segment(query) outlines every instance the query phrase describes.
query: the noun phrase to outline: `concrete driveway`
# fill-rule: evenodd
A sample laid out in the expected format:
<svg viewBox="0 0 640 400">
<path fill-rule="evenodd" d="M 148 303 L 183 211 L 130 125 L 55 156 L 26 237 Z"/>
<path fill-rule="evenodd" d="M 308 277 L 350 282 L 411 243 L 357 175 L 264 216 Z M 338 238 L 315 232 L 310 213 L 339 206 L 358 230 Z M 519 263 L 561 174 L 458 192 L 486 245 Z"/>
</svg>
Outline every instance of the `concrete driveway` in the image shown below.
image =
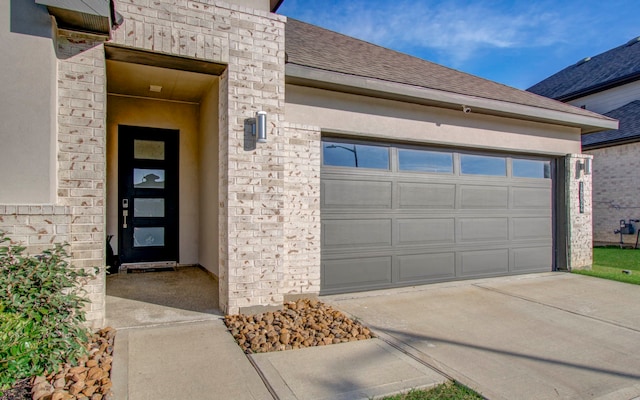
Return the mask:
<svg viewBox="0 0 640 400">
<path fill-rule="evenodd" d="M 385 340 L 454 379 L 476 390 L 491 399 L 632 399 L 640 397 L 640 286 L 564 273 L 545 273 L 523 276 L 438 284 L 412 288 L 344 295 L 326 296 L 321 299 L 362 320 Z"/>
</svg>

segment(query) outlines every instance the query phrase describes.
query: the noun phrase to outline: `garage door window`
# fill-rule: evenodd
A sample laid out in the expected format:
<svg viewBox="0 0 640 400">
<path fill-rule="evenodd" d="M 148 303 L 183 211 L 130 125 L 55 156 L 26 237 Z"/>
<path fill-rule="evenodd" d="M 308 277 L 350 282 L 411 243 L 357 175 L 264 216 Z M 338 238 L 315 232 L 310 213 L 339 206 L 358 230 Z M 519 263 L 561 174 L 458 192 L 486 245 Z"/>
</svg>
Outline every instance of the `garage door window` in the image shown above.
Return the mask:
<svg viewBox="0 0 640 400">
<path fill-rule="evenodd" d="M 358 168 L 385 169 L 389 169 L 389 148 L 381 146 L 357 144 L 338 142 L 323 142 L 323 163 L 327 166 L 353 167 Z"/>
<path fill-rule="evenodd" d="M 453 173 L 453 154 L 449 152 L 441 152 L 420 150 L 404 149 L 398 149 L 398 159 L 399 169 L 402 171 L 415 171 L 437 173 Z"/>
<path fill-rule="evenodd" d="M 512 159 L 513 175 L 514 177 L 531 178 L 537 178 L 550 179 L 550 162 L 548 161 L 535 160 L 519 159 Z"/>
<path fill-rule="evenodd" d="M 475 175 L 500 176 L 506 176 L 506 158 L 502 157 L 487 156 L 477 155 L 461 154 L 460 158 L 461 170 L 462 174 Z"/>
</svg>

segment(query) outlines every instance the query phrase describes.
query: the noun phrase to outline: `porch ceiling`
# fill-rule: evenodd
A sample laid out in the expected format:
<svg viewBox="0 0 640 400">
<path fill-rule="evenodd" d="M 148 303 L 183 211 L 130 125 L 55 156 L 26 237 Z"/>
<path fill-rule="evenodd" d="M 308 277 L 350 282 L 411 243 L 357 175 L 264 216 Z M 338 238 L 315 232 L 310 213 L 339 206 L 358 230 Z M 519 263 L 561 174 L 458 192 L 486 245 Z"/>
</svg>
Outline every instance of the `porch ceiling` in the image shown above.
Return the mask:
<svg viewBox="0 0 640 400">
<path fill-rule="evenodd" d="M 111 60 L 107 60 L 107 92 L 112 94 L 154 99 L 195 103 L 199 103 L 202 97 L 218 77 L 213 75 L 158 67 Z M 151 86 L 161 86 L 161 92 L 150 91 Z"/>
</svg>

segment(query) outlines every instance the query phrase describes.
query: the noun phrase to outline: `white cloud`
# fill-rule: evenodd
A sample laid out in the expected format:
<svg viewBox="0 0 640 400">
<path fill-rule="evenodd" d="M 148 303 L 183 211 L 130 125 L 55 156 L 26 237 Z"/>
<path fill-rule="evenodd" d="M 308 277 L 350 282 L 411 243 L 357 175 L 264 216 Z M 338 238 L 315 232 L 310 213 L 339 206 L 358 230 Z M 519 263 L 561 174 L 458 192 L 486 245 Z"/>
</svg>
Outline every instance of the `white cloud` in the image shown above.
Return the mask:
<svg viewBox="0 0 640 400">
<path fill-rule="evenodd" d="M 536 2 L 532 5 L 522 2 L 501 3 L 497 1 L 490 2 L 440 1 L 416 1 L 400 0 L 395 2 L 354 0 L 331 5 L 324 2 L 318 2 L 325 8 L 309 10 L 300 14 L 308 21 L 342 33 L 384 46 L 404 51 L 431 50 L 443 57 L 447 64 L 457 66 L 473 57 L 481 49 L 536 47 L 549 45 L 562 41 L 566 35 L 562 19 L 570 18 L 564 13 L 549 11 L 554 2 L 547 4 Z"/>
<path fill-rule="evenodd" d="M 637 18 L 640 13 L 640 0 L 536 0 L 532 1 L 512 0 L 285 0 L 280 10 L 283 14 L 374 43 L 427 59 L 434 62 L 518 87 L 527 87 L 588 56 L 594 56 L 640 35 Z"/>
</svg>

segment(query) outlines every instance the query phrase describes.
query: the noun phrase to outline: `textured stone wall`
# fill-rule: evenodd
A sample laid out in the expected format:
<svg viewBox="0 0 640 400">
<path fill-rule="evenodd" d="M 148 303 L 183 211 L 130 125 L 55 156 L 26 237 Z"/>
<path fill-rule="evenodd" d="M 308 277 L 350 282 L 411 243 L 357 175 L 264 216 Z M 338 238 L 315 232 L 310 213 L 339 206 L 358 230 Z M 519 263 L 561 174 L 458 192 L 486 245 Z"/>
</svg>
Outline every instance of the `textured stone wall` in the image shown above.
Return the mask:
<svg viewBox="0 0 640 400">
<path fill-rule="evenodd" d="M 104 48 L 101 41 L 91 37 L 61 30 L 57 40 L 58 72 L 58 165 L 57 204 L 66 206 L 70 212 L 70 252 L 73 266 L 81 268 L 101 267 L 103 272 L 85 286 L 91 300 L 87 312 L 87 319 L 95 328 L 103 324 L 105 308 L 105 244 L 106 124 L 106 97 Z"/>
<path fill-rule="evenodd" d="M 592 175 L 587 175 L 580 169 L 579 165 L 587 159 L 592 159 L 592 155 L 580 154 L 571 154 L 566 156 L 565 161 L 566 173 L 565 177 L 566 181 L 566 202 L 568 243 L 567 266 L 569 270 L 578 269 L 590 269 L 592 265 Z M 583 209 L 581 212 L 580 201 L 580 188 L 581 182 L 583 189 L 582 193 Z"/>
<path fill-rule="evenodd" d="M 286 197 L 282 218 L 284 225 L 285 248 L 284 254 L 285 260 L 282 292 L 286 298 L 299 295 L 318 294 L 320 290 L 320 248 L 321 242 L 320 199 L 321 134 L 320 129 L 316 127 L 301 125 L 285 124 L 286 145 L 284 183 L 284 190 Z"/>
<path fill-rule="evenodd" d="M 236 313 L 243 307 L 281 304 L 284 270 L 284 232 L 281 212 L 284 208 L 284 169 L 286 140 L 281 129 L 284 101 L 284 17 L 212 0 L 193 1 L 155 0 L 123 0 L 116 4 L 125 21 L 113 34 L 112 43 L 132 48 L 228 64 L 220 83 L 220 228 L 218 245 L 220 249 L 220 303 L 225 312 Z M 34 253 L 56 242 L 68 241 L 73 264 L 78 267 L 105 267 L 105 208 L 106 86 L 104 45 L 98 38 L 60 30 L 55 43 L 58 60 L 58 97 L 57 112 L 57 200 L 53 205 L 0 205 L 0 227 Z M 269 112 L 269 143 L 248 151 L 244 149 L 244 125 L 259 109 Z M 103 273 L 85 287 L 91 300 L 87 316 L 91 325 L 99 327 L 104 321 L 105 277 Z"/>
<path fill-rule="evenodd" d="M 620 239 L 619 235 L 613 233 L 619 227 L 619 220 L 640 219 L 640 176 L 638 172 L 640 168 L 640 142 L 622 145 L 586 151 L 584 152 L 594 157 L 593 166 L 593 228 L 594 242 L 603 242 L 618 243 Z M 624 235 L 623 239 L 625 243 L 635 244 L 635 235 Z M 635 225 L 640 228 L 640 223 Z"/>
<path fill-rule="evenodd" d="M 219 95 L 220 107 L 220 150 L 219 203 L 220 305 L 224 312 L 235 313 L 246 307 L 282 305 L 283 297 L 281 291 L 284 262 L 284 233 L 280 214 L 284 206 L 284 174 L 285 140 L 282 129 L 284 98 L 284 17 L 270 13 L 216 1 L 130 0 L 120 2 L 118 10 L 125 17 L 125 23 L 115 33 L 112 42 L 129 47 L 228 64 L 228 68 L 221 78 Z M 252 149 L 245 149 L 245 123 L 260 110 L 268 112 L 268 143 L 259 145 Z"/>
<path fill-rule="evenodd" d="M 56 195 L 55 202 L 51 204 L 32 204 L 0 205 L 0 229 L 8 233 L 14 242 L 18 242 L 26 246 L 29 253 L 38 253 L 56 243 L 69 243 L 70 263 L 78 268 L 105 267 L 104 211 L 105 185 L 105 63 L 102 42 L 99 38 L 60 30 L 54 42 L 57 60 L 57 104 L 51 104 L 57 115 L 57 129 L 52 135 L 57 164 Z M 97 278 L 87 283 L 84 288 L 91 302 L 87 307 L 87 321 L 94 328 L 103 324 L 104 314 L 105 281 L 103 271 Z"/>
<path fill-rule="evenodd" d="M 278 278 L 283 269 L 283 255 L 284 245 L 283 226 L 279 218 L 285 203 L 284 190 L 284 159 L 286 148 L 286 139 L 282 127 L 284 112 L 284 17 L 273 14 L 255 11 L 256 15 L 231 12 L 228 42 L 229 53 L 228 76 L 226 84 L 221 86 L 220 101 L 229 104 L 225 110 L 227 126 L 220 125 L 220 151 L 222 155 L 226 154 L 226 168 L 221 168 L 227 175 L 221 177 L 222 185 L 226 184 L 226 199 L 221 199 L 220 206 L 226 208 L 226 229 L 219 232 L 222 241 L 227 240 L 227 248 L 220 253 L 228 256 L 221 260 L 221 274 L 226 274 L 228 285 L 228 297 L 221 296 L 220 303 L 226 313 L 234 314 L 246 309 L 263 306 L 281 306 L 283 299 L 280 289 L 282 283 Z M 257 111 L 267 111 L 268 142 L 255 145 L 255 149 L 246 148 L 245 126 L 248 119 L 254 118 Z"/>
<path fill-rule="evenodd" d="M 40 205 L 0 205 L 0 231 L 4 232 L 11 238 L 12 244 L 19 244 L 26 247 L 26 251 L 30 254 L 37 254 L 46 249 L 50 249 L 56 243 L 70 242 L 70 211 L 68 207 L 55 205 Z"/>
<path fill-rule="evenodd" d="M 228 71 L 226 71 L 220 76 L 219 87 L 219 155 L 218 194 L 219 198 L 218 205 L 218 247 L 219 264 L 218 268 L 219 296 L 219 300 L 220 308 L 224 311 L 228 309 L 229 299 L 229 265 L 228 261 L 229 257 L 229 242 L 227 234 L 229 231 L 229 211 L 227 205 L 227 201 L 229 194 L 228 178 L 229 150 L 228 129 L 229 131 L 228 108 L 229 101 L 228 94 Z"/>
</svg>

